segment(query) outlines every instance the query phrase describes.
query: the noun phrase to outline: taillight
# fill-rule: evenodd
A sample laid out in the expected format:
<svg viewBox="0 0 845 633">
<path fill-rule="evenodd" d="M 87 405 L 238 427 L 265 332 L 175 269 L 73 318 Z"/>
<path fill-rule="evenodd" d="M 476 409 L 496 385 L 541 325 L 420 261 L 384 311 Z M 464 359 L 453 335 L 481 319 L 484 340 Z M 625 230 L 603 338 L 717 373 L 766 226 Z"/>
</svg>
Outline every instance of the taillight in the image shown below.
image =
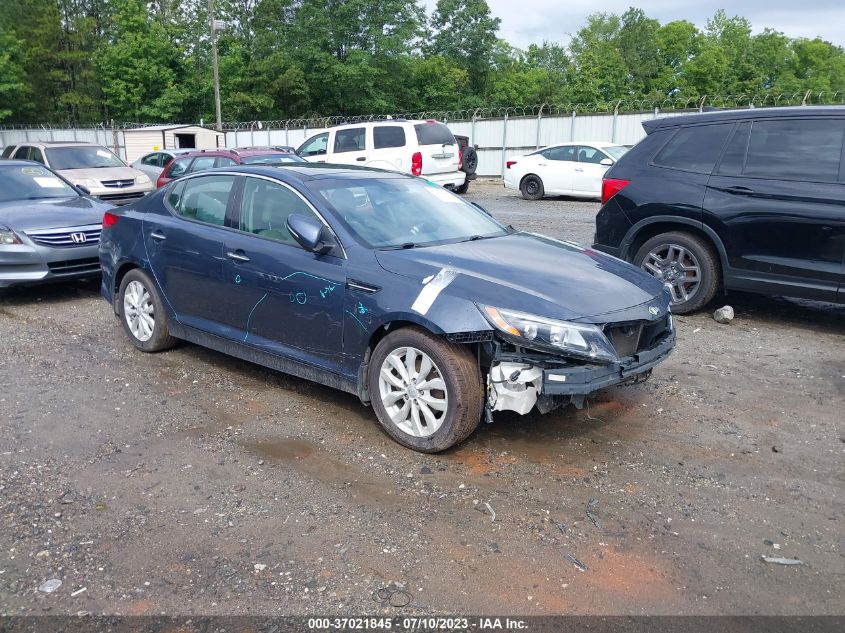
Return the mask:
<svg viewBox="0 0 845 633">
<path fill-rule="evenodd" d="M 119 216 L 115 214 L 110 212 L 106 212 L 103 217 L 102 224 L 102 228 L 104 229 L 108 228 L 112 226 L 118 222 Z"/>
<path fill-rule="evenodd" d="M 422 171 L 422 156 L 421 152 L 416 152 L 412 155 L 411 162 L 411 171 L 412 175 L 416 176 L 420 176 Z"/>
<path fill-rule="evenodd" d="M 506 161 L 506 168 L 510 169 L 512 166 L 513 165 L 517 163 L 517 161 L 513 160 L 509 160 L 511 161 Z"/>
<path fill-rule="evenodd" d="M 616 194 L 628 185 L 631 182 L 629 180 L 609 178 L 605 178 L 602 182 L 601 203 L 604 204 Z"/>
<path fill-rule="evenodd" d="M 459 147 L 458 152 L 458 166 L 459 170 L 463 168 L 463 157 L 461 149 Z"/>
</svg>

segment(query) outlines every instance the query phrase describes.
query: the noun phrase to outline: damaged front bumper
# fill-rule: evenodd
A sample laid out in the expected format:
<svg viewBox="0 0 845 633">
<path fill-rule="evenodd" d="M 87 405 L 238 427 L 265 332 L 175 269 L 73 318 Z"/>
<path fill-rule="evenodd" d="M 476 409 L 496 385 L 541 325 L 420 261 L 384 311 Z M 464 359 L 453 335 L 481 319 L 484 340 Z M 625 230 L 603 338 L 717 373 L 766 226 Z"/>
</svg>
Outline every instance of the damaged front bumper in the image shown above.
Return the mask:
<svg viewBox="0 0 845 633">
<path fill-rule="evenodd" d="M 570 402 L 581 408 L 587 395 L 617 384 L 640 382 L 648 378 L 653 368 L 667 358 L 675 346 L 676 336 L 672 329 L 668 334 L 650 349 L 640 351 L 617 362 L 606 364 L 596 364 L 568 362 L 566 358 L 525 350 L 517 352 L 507 352 L 496 346 L 488 379 L 488 406 L 490 411 L 509 410 L 525 414 L 535 407 L 543 414 Z"/>
</svg>

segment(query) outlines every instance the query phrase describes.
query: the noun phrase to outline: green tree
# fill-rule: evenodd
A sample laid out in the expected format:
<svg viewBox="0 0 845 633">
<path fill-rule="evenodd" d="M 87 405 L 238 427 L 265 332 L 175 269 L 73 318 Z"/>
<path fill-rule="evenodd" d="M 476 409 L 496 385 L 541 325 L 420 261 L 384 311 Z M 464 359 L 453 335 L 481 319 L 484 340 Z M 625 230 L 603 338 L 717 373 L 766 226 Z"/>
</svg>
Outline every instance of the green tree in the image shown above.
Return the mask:
<svg viewBox="0 0 845 633">
<path fill-rule="evenodd" d="M 487 84 L 497 40 L 496 34 L 500 24 L 500 19 L 492 15 L 486 0 L 438 0 L 435 10 L 429 22 L 433 33 L 430 44 L 426 48 L 428 54 L 443 56 L 460 64 L 468 72 L 471 89 L 477 94 L 483 94 Z"/>
<path fill-rule="evenodd" d="M 185 96 L 180 86 L 181 51 L 169 41 L 166 28 L 151 16 L 143 0 L 114 0 L 116 7 L 113 23 L 107 33 L 107 39 L 98 49 L 95 59 L 96 68 L 102 80 L 104 101 L 110 115 L 117 120 L 142 121 L 171 121 L 180 113 Z"/>
<path fill-rule="evenodd" d="M 23 52 L 23 42 L 19 40 L 0 26 L 0 122 L 6 119 L 21 120 L 35 110 L 31 99 L 31 92 L 26 80 L 25 65 L 25 58 Z"/>
</svg>

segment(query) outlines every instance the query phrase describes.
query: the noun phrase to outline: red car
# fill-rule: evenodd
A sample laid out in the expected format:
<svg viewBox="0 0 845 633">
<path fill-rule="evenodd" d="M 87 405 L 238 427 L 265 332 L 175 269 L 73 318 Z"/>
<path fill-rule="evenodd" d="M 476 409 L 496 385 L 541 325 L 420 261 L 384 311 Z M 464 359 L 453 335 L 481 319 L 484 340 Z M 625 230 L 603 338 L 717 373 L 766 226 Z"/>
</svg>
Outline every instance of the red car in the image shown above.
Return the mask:
<svg viewBox="0 0 845 633">
<path fill-rule="evenodd" d="M 286 163 L 300 163 L 305 161 L 294 153 L 292 148 L 286 147 L 247 147 L 249 148 L 231 149 L 200 150 L 178 155 L 166 165 L 156 183 L 157 189 L 183 175 L 218 167 L 226 167 L 239 164 L 249 164 L 278 165 Z"/>
</svg>

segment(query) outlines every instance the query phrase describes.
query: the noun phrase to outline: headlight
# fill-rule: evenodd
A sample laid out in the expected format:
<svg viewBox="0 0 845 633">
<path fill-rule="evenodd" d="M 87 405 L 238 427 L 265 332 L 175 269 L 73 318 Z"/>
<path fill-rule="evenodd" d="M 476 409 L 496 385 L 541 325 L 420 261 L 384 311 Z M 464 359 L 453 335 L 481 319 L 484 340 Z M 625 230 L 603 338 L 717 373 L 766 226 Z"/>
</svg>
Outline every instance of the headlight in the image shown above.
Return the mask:
<svg viewBox="0 0 845 633">
<path fill-rule="evenodd" d="M 73 180 L 74 185 L 83 186 L 90 190 L 97 189 L 101 187 L 100 183 L 97 180 L 88 178 Z"/>
<path fill-rule="evenodd" d="M 20 244 L 22 243 L 19 237 L 12 231 L 6 227 L 0 226 L 0 245 L 7 245 Z"/>
<path fill-rule="evenodd" d="M 151 182 L 149 177 L 145 174 L 141 174 L 135 178 L 135 183 L 139 185 L 141 185 L 146 184 Z"/>
<path fill-rule="evenodd" d="M 564 351 L 569 355 L 594 361 L 615 362 L 620 360 L 613 347 L 598 326 L 587 324 L 581 324 L 545 318 L 510 310 L 500 309 L 489 306 L 483 306 L 483 311 L 489 322 L 512 342 L 525 347 Z"/>
</svg>

